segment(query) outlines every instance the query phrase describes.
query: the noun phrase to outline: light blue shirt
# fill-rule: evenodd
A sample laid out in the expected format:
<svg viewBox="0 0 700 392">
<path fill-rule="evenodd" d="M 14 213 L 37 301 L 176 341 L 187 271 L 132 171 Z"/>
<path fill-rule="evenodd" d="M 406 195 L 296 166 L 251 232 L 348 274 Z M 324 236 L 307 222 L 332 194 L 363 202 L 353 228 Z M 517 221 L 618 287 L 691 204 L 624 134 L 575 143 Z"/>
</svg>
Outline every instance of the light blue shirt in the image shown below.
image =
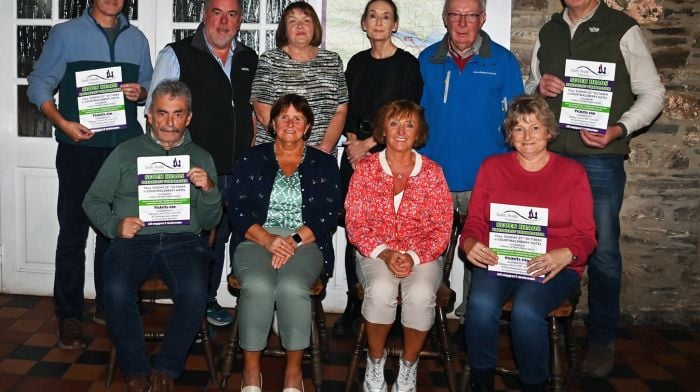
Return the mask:
<svg viewBox="0 0 700 392">
<path fill-rule="evenodd" d="M 146 110 L 150 107 L 152 91 L 160 82 L 166 79 L 173 79 L 178 80 L 180 76 L 180 68 L 178 59 L 174 51 L 171 46 L 165 46 L 159 53 L 156 62 L 152 77 L 149 91 L 145 106 Z M 207 48 L 212 55 L 221 67 L 229 81 L 230 76 L 234 51 L 236 44 L 235 38 L 231 44 L 231 48 L 224 64 L 219 57 L 215 55 L 211 46 L 207 40 L 206 35 L 204 36 Z"/>
</svg>

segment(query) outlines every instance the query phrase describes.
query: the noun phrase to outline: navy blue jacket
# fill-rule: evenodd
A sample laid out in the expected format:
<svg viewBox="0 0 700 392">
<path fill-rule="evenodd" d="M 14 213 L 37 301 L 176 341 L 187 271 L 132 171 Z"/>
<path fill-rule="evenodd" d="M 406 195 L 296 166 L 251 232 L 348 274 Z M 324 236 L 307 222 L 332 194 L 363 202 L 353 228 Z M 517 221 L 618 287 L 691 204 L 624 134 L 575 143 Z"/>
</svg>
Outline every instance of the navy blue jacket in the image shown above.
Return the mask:
<svg viewBox="0 0 700 392">
<path fill-rule="evenodd" d="M 310 228 L 316 239 L 316 243 L 324 258 L 324 274 L 326 278 L 331 277 L 333 272 L 334 254 L 332 235 L 336 228 L 341 202 L 339 173 L 337 163 L 334 157 L 312 147 L 307 147 L 305 156 L 298 169 L 300 175 L 302 198 L 302 218 L 304 225 Z M 244 240 L 246 231 L 256 223 L 262 225 L 266 222 L 272 188 L 279 167 L 273 148 L 274 143 L 266 143 L 250 148 L 235 164 L 233 174 L 233 186 L 229 196 L 228 205 L 229 226 L 232 232 L 230 246 L 233 250 Z"/>
</svg>

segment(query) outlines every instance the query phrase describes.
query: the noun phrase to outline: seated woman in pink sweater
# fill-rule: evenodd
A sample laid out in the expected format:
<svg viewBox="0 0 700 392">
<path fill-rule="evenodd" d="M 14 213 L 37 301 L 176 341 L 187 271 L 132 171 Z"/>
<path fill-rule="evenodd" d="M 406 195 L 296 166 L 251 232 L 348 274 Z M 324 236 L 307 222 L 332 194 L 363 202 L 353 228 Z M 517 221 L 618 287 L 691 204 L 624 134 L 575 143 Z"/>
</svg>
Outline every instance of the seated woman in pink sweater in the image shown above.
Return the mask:
<svg viewBox="0 0 700 392">
<path fill-rule="evenodd" d="M 505 121 L 506 140 L 516 151 L 487 158 L 479 170 L 468 208 L 468 217 L 463 230 L 461 247 L 474 266 L 465 329 L 471 374 L 472 390 L 492 392 L 497 358 L 500 313 L 502 306 L 508 298 L 515 298 L 511 320 L 512 337 L 523 391 L 544 391 L 545 383 L 549 378 L 549 347 L 546 315 L 566 300 L 579 284 L 588 257 L 596 245 L 592 198 L 587 173 L 579 163 L 548 151 L 547 143 L 556 136 L 557 125 L 544 99 L 538 96 L 522 96 L 511 102 Z M 528 238 L 526 231 L 541 227 L 547 241 L 543 251 L 538 252 L 536 234 Z M 524 259 L 519 272 L 517 263 L 505 267 L 514 257 Z M 523 225 L 508 226 L 508 219 L 528 221 Z M 498 266 L 508 271 L 486 271 Z M 510 246 L 503 239 L 510 235 Z M 510 248 L 521 246 L 517 252 Z M 538 254 L 530 259 L 529 253 Z"/>
<path fill-rule="evenodd" d="M 435 318 L 435 293 L 441 282 L 443 261 L 440 257 L 448 243 L 452 217 L 452 200 L 440 165 L 416 152 L 413 148 L 424 143 L 428 135 L 422 108 L 413 102 L 403 100 L 384 105 L 376 115 L 373 127 L 375 140 L 386 145 L 386 149 L 359 161 L 351 181 L 345 204 L 346 212 L 346 227 L 350 241 L 361 254 L 356 263 L 358 278 L 365 291 L 362 313 L 365 321 L 369 349 L 363 391 L 387 391 L 383 370 L 386 357 L 385 345 L 388 334 L 395 319 L 399 285 L 402 295 L 403 354 L 394 390 L 415 390 L 418 355 Z"/>
</svg>

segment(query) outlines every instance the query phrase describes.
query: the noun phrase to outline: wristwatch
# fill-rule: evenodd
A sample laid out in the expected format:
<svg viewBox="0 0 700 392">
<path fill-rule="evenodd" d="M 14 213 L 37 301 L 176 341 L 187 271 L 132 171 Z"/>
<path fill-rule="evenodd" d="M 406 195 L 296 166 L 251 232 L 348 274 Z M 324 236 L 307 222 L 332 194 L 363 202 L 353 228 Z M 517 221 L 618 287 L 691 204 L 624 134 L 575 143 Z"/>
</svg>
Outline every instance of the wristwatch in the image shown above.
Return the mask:
<svg viewBox="0 0 700 392">
<path fill-rule="evenodd" d="M 303 240 L 301 236 L 298 232 L 296 232 L 292 234 L 291 237 L 295 242 L 297 247 L 299 247 L 303 244 Z"/>
</svg>

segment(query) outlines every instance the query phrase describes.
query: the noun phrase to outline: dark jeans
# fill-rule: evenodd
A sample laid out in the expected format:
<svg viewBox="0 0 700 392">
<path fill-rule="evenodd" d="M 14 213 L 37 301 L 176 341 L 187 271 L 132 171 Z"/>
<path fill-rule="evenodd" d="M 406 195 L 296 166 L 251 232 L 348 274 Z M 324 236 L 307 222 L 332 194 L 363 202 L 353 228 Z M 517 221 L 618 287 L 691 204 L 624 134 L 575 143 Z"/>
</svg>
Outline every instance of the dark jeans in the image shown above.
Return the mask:
<svg viewBox="0 0 700 392">
<path fill-rule="evenodd" d="M 499 334 L 499 322 L 503 305 L 509 297 L 514 297 L 514 304 L 511 319 L 512 338 L 519 370 L 519 376 L 522 382 L 530 384 L 545 382 L 549 377 L 549 351 L 548 328 L 546 316 L 566 299 L 579 284 L 580 276 L 574 271 L 566 268 L 550 281 L 545 284 L 522 280 L 488 276 L 488 271 L 482 268 L 473 268 L 470 292 L 465 324 L 465 331 L 469 363 L 474 371 L 479 372 L 495 369 L 497 361 Z"/>
<path fill-rule="evenodd" d="M 218 183 L 218 188 L 222 196 L 224 207 L 221 220 L 216 228 L 216 242 L 214 248 L 214 255 L 212 260 L 210 277 L 208 289 L 208 301 L 212 301 L 216 299 L 218 289 L 221 283 L 221 279 L 223 270 L 225 255 L 225 248 L 226 244 L 229 240 L 231 233 L 228 223 L 228 216 L 227 211 L 228 199 L 232 186 L 232 175 L 220 175 L 217 177 Z M 234 249 L 230 249 L 229 254 L 231 260 L 233 260 L 233 255 Z"/>
<path fill-rule="evenodd" d="M 619 215 L 622 203 L 626 178 L 624 167 L 624 157 L 620 155 L 592 155 L 588 156 L 570 156 L 585 167 L 588 175 L 594 202 L 594 216 L 598 241 L 597 248 L 588 259 L 587 272 L 589 278 L 588 295 L 589 314 L 586 319 L 589 344 L 606 345 L 614 341 L 620 317 L 620 292 L 622 268 L 622 259 L 619 246 L 620 230 Z"/>
<path fill-rule="evenodd" d="M 163 279 L 172 294 L 174 305 L 166 327 L 164 340 L 153 367 L 176 379 L 183 371 L 187 354 L 204 317 L 206 302 L 206 294 L 211 254 L 204 239 L 193 233 L 143 235 L 130 239 L 115 238 L 106 254 L 103 271 L 105 288 L 104 299 L 106 319 L 109 335 L 116 349 L 118 359 L 125 375 L 149 375 L 151 370 L 145 347 L 142 322 L 138 305 L 138 290 L 151 273 L 155 273 Z"/>
<path fill-rule="evenodd" d="M 111 148 L 95 148 L 58 143 L 56 166 L 59 183 L 57 210 L 59 229 L 56 252 L 54 288 L 54 296 L 55 312 L 58 319 L 73 318 L 82 319 L 84 302 L 85 250 L 90 224 L 82 208 L 83 199 L 103 163 L 112 150 Z M 109 240 L 97 231 L 94 262 L 94 275 L 97 307 L 100 311 L 102 307 L 103 288 L 101 271 L 104 254 L 109 245 Z"/>
</svg>

